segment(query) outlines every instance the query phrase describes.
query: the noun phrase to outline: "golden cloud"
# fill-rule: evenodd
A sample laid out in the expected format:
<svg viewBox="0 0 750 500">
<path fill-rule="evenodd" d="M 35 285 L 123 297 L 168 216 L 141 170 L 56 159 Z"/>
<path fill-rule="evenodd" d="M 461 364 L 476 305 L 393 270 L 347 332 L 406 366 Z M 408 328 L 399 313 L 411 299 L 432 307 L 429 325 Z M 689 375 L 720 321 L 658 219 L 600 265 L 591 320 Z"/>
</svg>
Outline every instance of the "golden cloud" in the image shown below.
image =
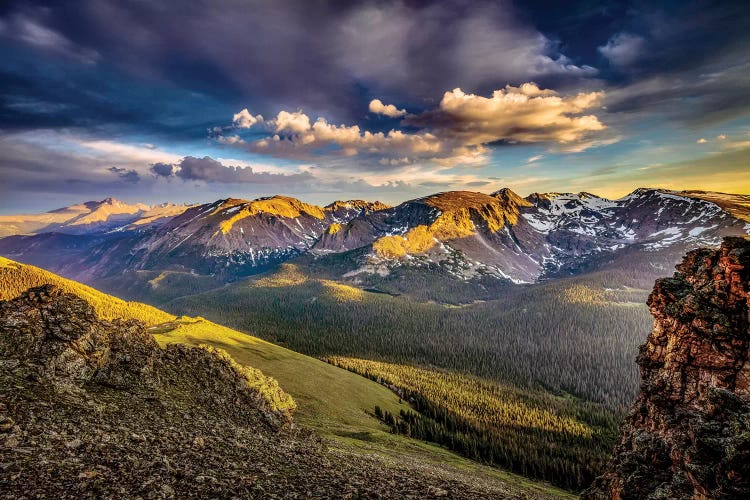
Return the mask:
<svg viewBox="0 0 750 500">
<path fill-rule="evenodd" d="M 581 141 L 593 132 L 603 131 L 605 127 L 594 114 L 581 115 L 583 112 L 598 105 L 604 96 L 603 92 L 580 93 L 574 96 L 562 97 L 553 91 L 541 89 L 533 83 L 527 83 L 518 87 L 508 86 L 504 89 L 496 90 L 490 98 L 465 93 L 458 88 L 444 94 L 439 106 L 439 112 L 443 115 L 438 123 L 445 123 L 444 133 L 458 137 L 461 142 L 468 145 L 485 144 L 498 141 L 533 143 L 550 142 L 565 144 Z"/>
<path fill-rule="evenodd" d="M 227 144 L 239 144 L 252 151 L 280 156 L 303 157 L 315 154 L 366 155 L 374 157 L 380 165 L 407 165 L 416 161 L 432 161 L 440 165 L 473 164 L 486 158 L 487 144 L 501 141 L 531 143 L 555 143 L 560 151 L 578 151 L 609 142 L 594 139 L 592 135 L 607 128 L 590 110 L 597 107 L 604 96 L 602 91 L 563 96 L 550 89 L 542 89 L 533 83 L 526 83 L 518 87 L 507 86 L 486 97 L 465 93 L 458 88 L 444 94 L 437 108 L 418 115 L 408 115 L 404 121 L 418 129 L 414 133 L 393 129 L 386 133 L 365 131 L 356 125 L 334 125 L 322 117 L 314 121 L 302 111 L 280 111 L 274 119 L 265 121 L 261 115 L 253 116 L 245 109 L 234 116 L 235 127 L 240 128 L 263 124 L 270 133 L 267 137 L 248 142 L 235 135 L 227 137 L 219 135 L 218 140 Z M 406 111 L 376 99 L 368 103 L 371 112 L 391 117 L 405 116 Z"/>
<path fill-rule="evenodd" d="M 369 104 L 369 110 L 371 113 L 384 115 L 393 118 L 405 116 L 408 112 L 404 109 L 399 109 L 393 104 L 384 105 L 380 99 L 373 99 Z"/>
</svg>

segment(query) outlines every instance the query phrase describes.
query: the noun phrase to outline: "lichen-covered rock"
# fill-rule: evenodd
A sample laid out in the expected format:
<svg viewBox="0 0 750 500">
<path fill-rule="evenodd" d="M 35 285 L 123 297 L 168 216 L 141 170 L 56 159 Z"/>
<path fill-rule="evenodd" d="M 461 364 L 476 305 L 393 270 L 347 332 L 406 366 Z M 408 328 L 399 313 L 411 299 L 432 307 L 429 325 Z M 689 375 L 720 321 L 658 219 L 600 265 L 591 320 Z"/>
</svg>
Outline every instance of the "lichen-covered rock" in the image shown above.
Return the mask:
<svg viewBox="0 0 750 500">
<path fill-rule="evenodd" d="M 15 360 L 31 376 L 41 378 L 51 385 L 68 390 L 88 384 L 128 390 L 142 388 L 156 391 L 188 386 L 185 392 L 205 403 L 234 406 L 241 402 L 261 413 L 273 427 L 289 424 L 294 407 L 292 399 L 259 371 L 250 372 L 234 362 L 227 354 L 207 346 L 198 348 L 175 345 L 162 349 L 141 322 L 117 320 L 111 322 L 99 320 L 91 305 L 76 295 L 64 293 L 53 284 L 31 289 L 12 301 L 0 302 L 0 355 L 7 360 Z M 273 395 L 260 390 L 270 385 L 277 389 Z"/>
<path fill-rule="evenodd" d="M 701 249 L 688 253 L 672 278 L 659 279 L 647 302 L 655 319 L 653 330 L 642 347 L 638 357 L 642 378 L 641 390 L 637 400 L 621 429 L 621 436 L 605 471 L 583 495 L 583 499 L 713 499 L 750 498 L 750 241 L 743 238 L 726 238 L 719 250 Z"/>
</svg>

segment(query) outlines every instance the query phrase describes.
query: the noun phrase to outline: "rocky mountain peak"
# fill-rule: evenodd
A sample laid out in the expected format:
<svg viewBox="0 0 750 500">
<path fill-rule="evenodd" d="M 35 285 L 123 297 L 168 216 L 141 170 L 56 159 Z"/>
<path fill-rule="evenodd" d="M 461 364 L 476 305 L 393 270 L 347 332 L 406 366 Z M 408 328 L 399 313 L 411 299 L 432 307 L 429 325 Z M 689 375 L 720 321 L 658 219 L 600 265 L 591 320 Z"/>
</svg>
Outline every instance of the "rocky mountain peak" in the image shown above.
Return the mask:
<svg viewBox="0 0 750 500">
<path fill-rule="evenodd" d="M 512 204 L 517 207 L 521 207 L 530 206 L 531 204 L 529 201 L 523 198 L 509 188 L 503 188 L 491 194 L 491 196 L 495 197 L 501 200 L 507 204 Z"/>
<path fill-rule="evenodd" d="M 437 219 L 431 222 L 435 224 L 453 226 L 465 226 L 466 230 L 458 231 L 454 237 L 463 237 L 475 225 L 486 226 L 492 233 L 500 230 L 506 225 L 516 225 L 519 213 L 518 205 L 514 200 L 517 196 L 509 190 L 496 196 L 479 192 L 459 191 L 452 191 L 439 193 L 403 204 L 422 204 L 438 210 Z M 451 239 L 450 235 L 438 239 Z"/>
<path fill-rule="evenodd" d="M 324 207 L 326 211 L 334 212 L 341 209 L 349 209 L 371 211 L 376 211 L 391 208 L 391 206 L 378 201 L 370 202 L 370 201 L 355 199 L 357 200 L 337 200 Z"/>
<path fill-rule="evenodd" d="M 320 207 L 314 205 L 310 205 L 295 198 L 277 195 L 276 196 L 261 198 L 251 201 L 228 199 L 213 212 L 215 213 L 223 210 L 227 213 L 235 213 L 235 208 L 239 208 L 239 212 L 233 215 L 229 224 L 230 229 L 233 223 L 246 217 L 250 217 L 261 214 L 289 218 L 296 218 L 302 215 L 308 215 L 318 219 L 322 219 L 326 216 Z M 228 232 L 228 228 L 224 231 Z"/>
<path fill-rule="evenodd" d="M 492 196 L 480 192 L 462 191 L 449 191 L 438 193 L 412 201 L 418 203 L 423 203 L 443 211 L 450 210 L 472 208 L 479 208 L 491 204 L 495 204 L 499 201 Z"/>
<path fill-rule="evenodd" d="M 149 206 L 141 203 L 137 203 L 132 205 L 112 197 L 108 197 L 99 201 L 89 201 L 82 204 L 91 211 L 94 211 L 99 209 L 116 208 L 121 208 L 125 210 L 132 209 L 146 209 L 150 208 Z"/>
<path fill-rule="evenodd" d="M 657 188 L 650 188 L 640 187 L 642 188 L 637 188 L 627 195 L 626 197 L 647 196 L 658 192 L 660 190 Z"/>
<path fill-rule="evenodd" d="M 700 249 L 689 252 L 673 277 L 658 280 L 647 302 L 655 319 L 654 326 L 638 356 L 642 380 L 640 394 L 621 430 L 621 436 L 605 472 L 584 495 L 584 499 L 625 498 L 750 498 L 750 333 L 750 240 L 743 238 L 726 238 L 719 249 Z"/>
</svg>

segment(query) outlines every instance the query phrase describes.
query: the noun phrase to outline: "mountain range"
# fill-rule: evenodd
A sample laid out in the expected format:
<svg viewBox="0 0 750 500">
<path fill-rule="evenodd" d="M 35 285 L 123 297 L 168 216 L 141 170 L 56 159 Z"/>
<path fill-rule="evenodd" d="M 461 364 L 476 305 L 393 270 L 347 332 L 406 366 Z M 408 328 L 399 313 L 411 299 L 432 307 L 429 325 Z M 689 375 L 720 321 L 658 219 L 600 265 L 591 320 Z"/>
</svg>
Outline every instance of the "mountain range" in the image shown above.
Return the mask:
<svg viewBox="0 0 750 500">
<path fill-rule="evenodd" d="M 750 196 L 696 191 L 675 191 L 642 188 L 614 201 L 588 193 L 534 193 L 524 198 L 506 188 L 490 194 L 461 191 L 439 193 L 392 206 L 360 200 L 338 201 L 323 207 L 284 196 L 245 200 L 230 198 L 203 205 L 129 205 L 109 198 L 100 202 L 89 202 L 38 215 L 0 216 L 0 235 L 15 234 L 0 240 L 0 254 L 91 283 L 130 272 L 159 271 L 205 277 L 215 286 L 267 270 L 280 263 L 299 257 L 319 274 L 358 286 L 386 289 L 409 273 L 428 272 L 443 279 L 490 287 L 539 282 L 614 266 L 637 265 L 648 280 L 670 268 L 689 248 L 718 245 L 722 237 L 750 233 Z M 398 293 L 410 293 L 408 283 L 396 286 Z"/>
</svg>

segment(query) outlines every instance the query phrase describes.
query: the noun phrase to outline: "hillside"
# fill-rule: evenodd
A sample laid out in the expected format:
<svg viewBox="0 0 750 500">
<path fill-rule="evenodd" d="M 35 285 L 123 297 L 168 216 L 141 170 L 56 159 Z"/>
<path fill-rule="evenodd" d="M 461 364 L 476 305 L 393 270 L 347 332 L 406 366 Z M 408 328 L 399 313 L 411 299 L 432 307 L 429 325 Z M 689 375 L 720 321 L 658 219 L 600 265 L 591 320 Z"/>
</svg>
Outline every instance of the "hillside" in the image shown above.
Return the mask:
<svg viewBox="0 0 750 500">
<path fill-rule="evenodd" d="M 392 388 L 403 398 L 411 402 L 415 410 L 400 411 L 397 415 L 376 406 L 374 413 L 396 433 L 436 443 L 480 462 L 494 464 L 530 477 L 544 479 L 572 490 L 587 485 L 601 469 L 611 446 L 617 418 L 594 404 L 586 404 L 574 398 L 553 395 L 542 391 L 523 389 L 445 370 L 349 358 L 334 357 L 325 359 L 331 363 L 380 382 Z"/>
<path fill-rule="evenodd" d="M 441 415 L 440 426 L 452 421 L 465 426 L 464 434 L 476 436 L 478 448 L 504 450 L 494 455 L 475 455 L 465 449 L 458 452 L 570 487 L 584 486 L 593 477 L 612 446 L 617 422 L 637 391 L 637 371 L 632 363 L 639 340 L 651 325 L 640 290 L 625 289 L 605 291 L 580 281 L 562 281 L 520 289 L 491 301 L 460 307 L 420 303 L 407 298 L 363 290 L 305 274 L 304 269 L 286 263 L 279 271 L 169 303 L 167 309 L 176 313 L 191 311 L 310 355 L 332 359 L 358 358 L 353 364 L 333 362 L 402 390 L 403 399 L 420 401 L 418 408 Z M 544 414 L 547 424 L 554 426 L 567 419 L 586 430 L 585 435 L 544 431 L 518 423 L 531 414 Z M 476 419 L 469 410 L 474 399 L 451 405 L 465 394 L 476 395 L 484 391 L 488 395 L 480 406 L 498 408 L 497 419 Z M 518 406 L 507 406 L 508 398 L 518 401 Z M 425 377 L 439 386 L 424 385 Z"/>
<path fill-rule="evenodd" d="M 375 458 L 355 461 L 328 453 L 314 435 L 290 428 L 295 404 L 275 383 L 257 370 L 237 365 L 227 354 L 209 347 L 193 348 L 174 344 L 161 349 L 142 324 L 134 321 L 100 321 L 89 303 L 50 284 L 32 289 L 10 302 L 0 302 L 0 351 L 4 359 L 0 374 L 4 391 L 0 419 L 2 423 L 0 455 L 5 473 L 0 488 L 7 494 L 20 492 L 33 497 L 72 495 L 90 497 L 267 497 L 275 490 L 288 497 L 311 496 L 353 496 L 399 498 L 409 495 L 424 497 L 460 492 L 462 498 L 483 498 L 489 494 L 509 496 L 500 490 L 485 490 L 402 467 L 387 467 Z"/>
<path fill-rule="evenodd" d="M 118 318 L 135 319 L 141 321 L 147 325 L 153 325 L 175 320 L 174 316 L 148 305 L 136 302 L 127 302 L 112 296 L 104 294 L 88 286 L 61 277 L 37 267 L 18 263 L 0 256 L 0 300 L 10 300 L 30 288 L 48 284 L 55 285 L 65 292 L 74 294 L 83 298 L 92 304 L 97 314 L 103 319 L 110 320 Z"/>
<path fill-rule="evenodd" d="M 530 388 L 543 388 L 572 394 L 618 411 L 631 402 L 637 389 L 637 371 L 632 364 L 638 343 L 651 324 L 645 304 L 646 290 L 624 287 L 610 288 L 595 279 L 574 278 L 529 286 L 507 288 L 496 292 L 494 299 L 461 306 L 422 302 L 373 290 L 366 290 L 309 274 L 304 267 L 284 263 L 279 270 L 207 292 L 174 300 L 163 307 L 176 314 L 194 313 L 310 355 L 319 356 L 344 356 L 439 367 Z"/>
<path fill-rule="evenodd" d="M 389 434 L 387 427 L 372 416 L 374 405 L 395 413 L 410 409 L 385 387 L 357 375 L 253 337 L 212 323 L 200 318 L 179 318 L 161 313 L 167 317 L 167 322 L 154 325 L 150 330 L 161 345 L 166 346 L 175 343 L 195 345 L 207 344 L 223 350 L 243 366 L 251 366 L 278 380 L 281 387 L 293 397 L 297 405 L 295 420 L 325 437 L 325 447 L 335 460 L 366 462 L 374 467 L 407 468 L 412 475 L 427 476 L 437 481 L 460 483 L 499 497 L 516 497 L 524 493 L 532 498 L 543 498 L 565 496 L 563 492 L 496 469 L 487 468 L 460 458 L 436 446 Z M 12 282 L 22 276 L 24 285 L 38 286 L 46 282 L 55 283 L 66 290 L 86 296 L 97 311 L 108 311 L 106 304 L 114 303 L 127 319 L 132 314 L 143 315 L 134 304 L 123 302 L 88 288 L 33 267 L 5 260 L 0 271 L 0 282 L 6 292 L 14 288 Z"/>
</svg>

